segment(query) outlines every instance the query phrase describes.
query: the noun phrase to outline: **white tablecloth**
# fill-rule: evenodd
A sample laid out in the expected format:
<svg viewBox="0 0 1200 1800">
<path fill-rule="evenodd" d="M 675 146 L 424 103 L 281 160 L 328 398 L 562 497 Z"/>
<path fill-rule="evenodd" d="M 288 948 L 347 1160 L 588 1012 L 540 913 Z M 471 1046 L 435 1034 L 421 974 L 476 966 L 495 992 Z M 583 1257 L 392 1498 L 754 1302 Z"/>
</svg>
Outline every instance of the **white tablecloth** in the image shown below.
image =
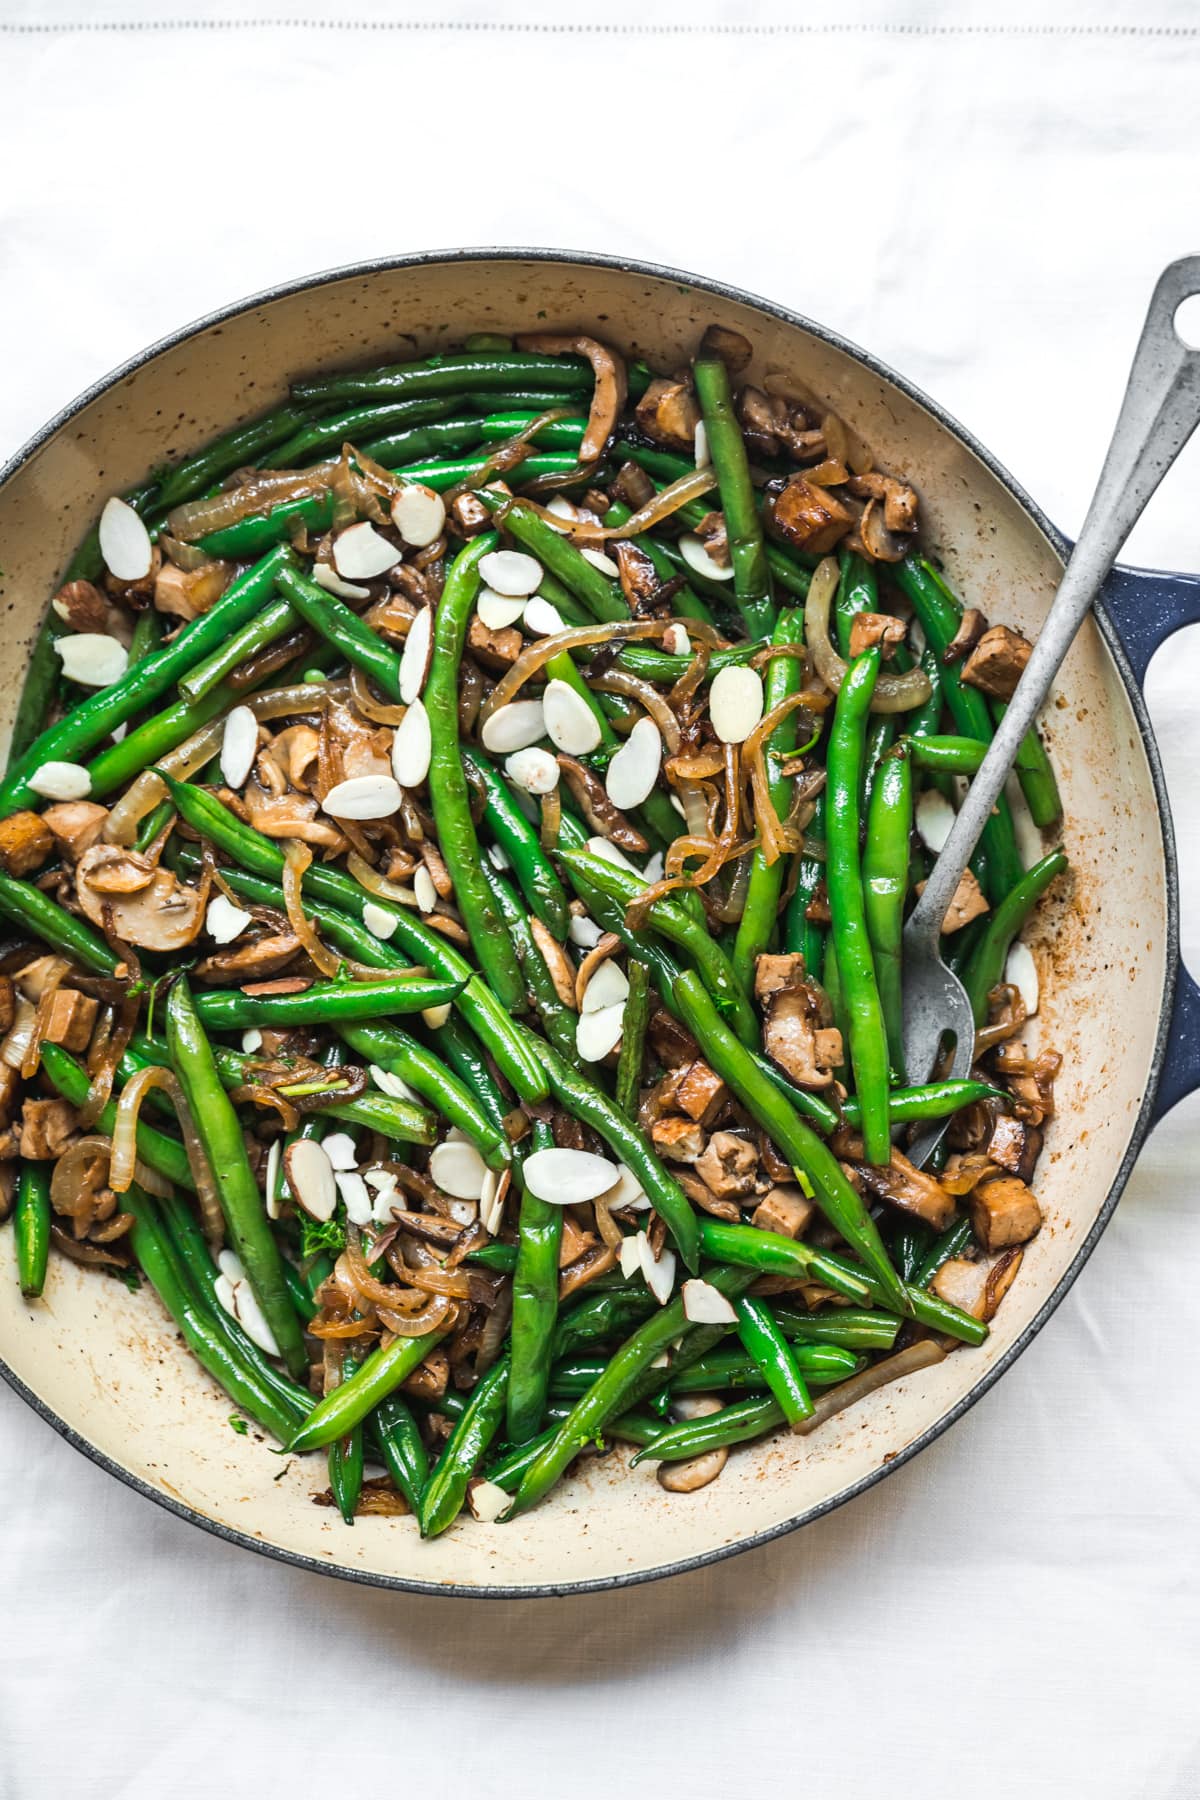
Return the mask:
<svg viewBox="0 0 1200 1800">
<path fill-rule="evenodd" d="M 784 4 L 623 1 L 584 13 L 558 3 L 364 6 L 301 23 L 243 23 L 234 1 L 0 0 L 0 345 L 0 449 L 6 454 L 83 384 L 181 321 L 277 279 L 379 253 L 453 244 L 562 244 L 638 255 L 725 277 L 822 319 L 904 370 L 979 433 L 1068 531 L 1079 525 L 1157 269 L 1196 245 L 1200 32 L 1190 0 L 1021 0 L 827 9 L 833 27 Z M 680 1792 L 698 1800 L 766 1790 L 833 1794 L 1183 1800 L 1200 1793 L 1196 1661 L 1200 1646 L 1200 1451 L 1192 1386 L 1200 1232 L 1195 1166 L 1200 1103 L 1188 1102 L 1153 1136 L 1103 1246 L 1051 1325 L 994 1393 L 910 1468 L 789 1541 L 672 1583 L 577 1601 L 489 1605 L 378 1594 L 290 1571 L 225 1546 L 156 1510 L 80 1458 L 0 1386 L 0 1559 L 6 1635 L 0 1666 L 0 1794 L 3 1800 L 378 1792 L 435 1797 Z M 1186 885 L 1185 942 L 1200 948 L 1200 760 L 1194 731 L 1200 643 L 1181 639 L 1151 673 L 1150 699 L 1175 801 Z M 1194 446 L 1138 529 L 1130 560 L 1200 568 Z"/>
</svg>

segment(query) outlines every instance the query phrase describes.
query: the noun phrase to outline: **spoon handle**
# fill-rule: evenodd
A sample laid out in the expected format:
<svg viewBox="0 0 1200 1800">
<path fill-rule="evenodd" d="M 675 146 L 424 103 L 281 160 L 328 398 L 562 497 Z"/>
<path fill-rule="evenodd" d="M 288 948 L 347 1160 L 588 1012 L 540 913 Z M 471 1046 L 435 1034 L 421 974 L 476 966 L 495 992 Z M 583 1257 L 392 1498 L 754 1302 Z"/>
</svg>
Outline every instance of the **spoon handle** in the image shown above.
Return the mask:
<svg viewBox="0 0 1200 1800">
<path fill-rule="evenodd" d="M 1173 262 L 1160 277 L 1153 294 L 1113 437 L 1089 510 L 1055 598 L 1013 696 L 910 919 L 906 935 L 936 945 L 942 922 L 986 821 L 1004 785 L 1022 741 L 1038 715 L 1064 657 L 1131 530 L 1162 479 L 1200 421 L 1200 350 L 1190 348 L 1178 333 L 1174 318 L 1182 302 L 1200 292 L 1200 255 Z"/>
</svg>

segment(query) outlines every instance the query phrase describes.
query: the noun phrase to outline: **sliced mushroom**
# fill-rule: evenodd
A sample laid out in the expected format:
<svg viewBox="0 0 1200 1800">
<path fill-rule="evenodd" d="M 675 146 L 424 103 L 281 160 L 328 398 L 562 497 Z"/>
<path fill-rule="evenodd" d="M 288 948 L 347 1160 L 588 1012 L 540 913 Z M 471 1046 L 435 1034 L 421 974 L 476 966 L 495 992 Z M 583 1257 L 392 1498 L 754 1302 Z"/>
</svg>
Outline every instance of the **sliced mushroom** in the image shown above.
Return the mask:
<svg viewBox="0 0 1200 1800">
<path fill-rule="evenodd" d="M 186 622 L 208 611 L 229 585 L 235 571 L 232 564 L 215 560 L 189 572 L 170 563 L 163 563 L 154 579 L 154 605 L 156 610 Z"/>
<path fill-rule="evenodd" d="M 863 1187 L 869 1192 L 889 1202 L 900 1210 L 918 1218 L 939 1233 L 953 1223 L 957 1211 L 955 1199 L 932 1177 L 917 1168 L 898 1150 L 893 1148 L 889 1165 L 885 1169 L 861 1162 L 859 1141 L 855 1140 L 850 1150 L 858 1166 L 855 1172 Z"/>
<path fill-rule="evenodd" d="M 112 892 L 94 887 L 89 879 L 94 867 L 102 875 L 109 866 L 113 846 L 95 845 L 79 859 L 75 879 L 76 895 L 81 909 L 90 922 L 103 928 L 109 916 L 113 933 L 127 943 L 153 951 L 164 952 L 179 950 L 194 941 L 202 926 L 207 894 L 179 882 L 171 871 L 161 867 L 154 871 L 148 883 L 133 892 Z"/>
<path fill-rule="evenodd" d="M 844 1059 L 840 1032 L 821 1021 L 822 1003 L 813 985 L 806 982 L 773 994 L 769 1001 L 764 1026 L 764 1050 L 798 1086 L 816 1090 L 829 1087 L 834 1079 L 834 1072 Z"/>
<path fill-rule="evenodd" d="M 141 853 L 114 845 L 98 845 L 88 854 L 88 885 L 100 894 L 138 894 L 149 886 L 155 874 L 155 865 Z"/>
<path fill-rule="evenodd" d="M 600 778 L 574 757 L 559 753 L 558 762 L 568 787 L 591 829 L 624 851 L 644 854 L 649 848 L 647 840 L 612 803 Z"/>
<path fill-rule="evenodd" d="M 758 1154 L 753 1144 L 746 1139 L 728 1131 L 715 1131 L 703 1153 L 694 1161 L 697 1175 L 718 1199 L 734 1199 L 745 1195 L 753 1190 L 758 1168 Z"/>
<path fill-rule="evenodd" d="M 662 585 L 654 564 L 650 557 L 631 540 L 618 540 L 610 546 L 617 563 L 621 587 L 632 614 L 636 616 L 653 600 Z"/>
<path fill-rule="evenodd" d="M 694 395 L 686 382 L 656 377 L 649 385 L 635 409 L 635 418 L 640 429 L 655 442 L 676 452 L 691 453 L 694 448 L 696 427 L 700 418 L 700 411 Z"/>
<path fill-rule="evenodd" d="M 517 348 L 538 354 L 555 355 L 575 354 L 584 358 L 591 364 L 594 376 L 594 387 L 587 427 L 577 455 L 581 464 L 593 462 L 600 457 L 614 431 L 626 399 L 627 381 L 625 362 L 608 346 L 584 334 L 553 334 L 533 333 L 516 338 Z"/>
<path fill-rule="evenodd" d="M 714 323 L 707 327 L 701 340 L 700 356 L 705 358 L 716 357 L 724 362 L 730 375 L 740 375 L 748 366 L 753 356 L 753 347 L 747 338 L 732 329 Z"/>
<path fill-rule="evenodd" d="M 317 731 L 309 724 L 299 723 L 287 727 L 273 738 L 269 747 L 270 756 L 286 777 L 291 786 L 303 792 L 309 792 L 316 778 L 320 752 L 320 740 Z"/>
<path fill-rule="evenodd" d="M 988 622 L 984 614 L 977 608 L 969 607 L 964 610 L 956 632 L 942 655 L 942 662 L 948 666 L 958 663 L 971 652 L 988 629 Z"/>
<path fill-rule="evenodd" d="M 576 980 L 575 973 L 562 947 L 539 919 L 531 917 L 530 922 L 531 933 L 546 962 L 558 998 L 562 1004 L 572 1010 L 576 1009 Z"/>
<path fill-rule="evenodd" d="M 852 619 L 849 643 L 850 660 L 854 660 L 868 648 L 879 645 L 883 657 L 888 658 L 905 640 L 906 630 L 905 621 L 891 614 L 860 612 Z"/>
<path fill-rule="evenodd" d="M 885 533 L 901 536 L 910 535 L 916 531 L 918 523 L 918 497 L 912 487 L 894 477 L 873 471 L 852 476 L 847 484 L 849 491 L 857 497 L 878 503 L 881 509 L 880 522 Z"/>
<path fill-rule="evenodd" d="M 660 1464 L 656 1479 L 666 1491 L 674 1493 L 692 1493 L 708 1485 L 720 1475 L 728 1459 L 728 1446 L 722 1446 L 697 1456 L 678 1462 L 667 1462 Z M 694 1418 L 713 1416 L 723 1410 L 723 1403 L 714 1395 L 697 1395 L 688 1406 L 685 1417 Z M 683 1413 L 682 1401 L 678 1410 Z"/>
<path fill-rule="evenodd" d="M 266 935 L 253 942 L 238 944 L 236 948 L 226 949 L 204 959 L 197 965 L 196 972 L 202 979 L 225 982 L 234 985 L 269 978 L 284 969 L 301 948 L 299 939 L 288 931 Z"/>
<path fill-rule="evenodd" d="M 315 799 L 293 791 L 278 795 L 270 794 L 256 780 L 248 784 L 243 798 L 248 820 L 258 830 L 271 838 L 298 838 L 311 845 L 332 849 L 342 849 L 345 841 L 341 833 L 329 822 L 316 817 L 318 807 Z"/>
</svg>

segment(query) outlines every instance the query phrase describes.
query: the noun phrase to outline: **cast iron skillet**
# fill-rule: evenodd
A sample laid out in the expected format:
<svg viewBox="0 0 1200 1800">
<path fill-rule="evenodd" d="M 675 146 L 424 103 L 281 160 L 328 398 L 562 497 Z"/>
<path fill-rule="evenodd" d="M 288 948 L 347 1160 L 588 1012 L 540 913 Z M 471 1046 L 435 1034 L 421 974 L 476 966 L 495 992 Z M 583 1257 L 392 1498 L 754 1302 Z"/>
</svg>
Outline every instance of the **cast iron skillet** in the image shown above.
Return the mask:
<svg viewBox="0 0 1200 1800">
<path fill-rule="evenodd" d="M 676 1573 L 763 1543 L 832 1509 L 917 1454 L 989 1388 L 1051 1316 L 1097 1243 L 1153 1122 L 1200 1081 L 1200 991 L 1179 964 L 1176 865 L 1167 794 L 1140 687 L 1154 649 L 1177 628 L 1200 619 L 1200 580 L 1120 568 L 1064 667 L 1045 726 L 1064 793 L 1073 882 L 1041 925 L 1039 1035 L 1067 1058 L 1037 1186 L 1048 1217 L 982 1351 L 958 1353 L 803 1440 L 781 1440 L 737 1453 L 718 1482 L 694 1496 L 669 1496 L 617 1456 L 591 1462 L 544 1506 L 506 1527 L 467 1524 L 424 1546 L 408 1521 L 364 1520 L 351 1532 L 311 1500 L 326 1480 L 315 1459 L 291 1461 L 282 1477 L 261 1442 L 228 1431 L 229 1406 L 179 1347 L 151 1298 L 58 1262 L 41 1305 L 22 1304 L 12 1271 L 12 1232 L 0 1233 L 0 1374 L 57 1430 L 96 1462 L 169 1510 L 232 1541 L 303 1567 L 402 1590 L 494 1596 L 577 1593 Z M 1006 472 L 956 423 L 897 374 L 819 325 L 732 288 L 673 270 L 566 251 L 476 250 L 387 259 L 282 285 L 184 328 L 118 369 L 48 423 L 0 473 L 0 590 L 14 651 L 0 709 L 6 735 L 15 710 L 26 653 L 70 551 L 107 495 L 135 484 L 169 452 L 184 452 L 280 399 L 288 378 L 310 369 L 424 353 L 481 330 L 589 328 L 667 369 L 681 363 L 712 318 L 742 330 L 756 347 L 752 378 L 787 372 L 823 396 L 862 433 L 883 466 L 905 471 L 921 490 L 926 536 L 955 584 L 990 615 L 1034 631 L 1053 594 L 1067 544 Z"/>
</svg>

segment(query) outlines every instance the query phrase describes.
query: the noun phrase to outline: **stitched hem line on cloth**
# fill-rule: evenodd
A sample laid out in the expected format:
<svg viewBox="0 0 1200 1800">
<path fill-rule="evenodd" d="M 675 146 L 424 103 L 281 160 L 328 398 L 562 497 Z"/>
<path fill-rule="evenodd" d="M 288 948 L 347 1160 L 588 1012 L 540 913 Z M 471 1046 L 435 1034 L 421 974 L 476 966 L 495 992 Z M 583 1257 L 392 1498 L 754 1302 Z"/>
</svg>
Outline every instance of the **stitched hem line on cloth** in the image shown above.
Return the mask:
<svg viewBox="0 0 1200 1800">
<path fill-rule="evenodd" d="M 592 35 L 651 37 L 713 36 L 723 37 L 826 36 L 1076 38 L 1145 38 L 1186 39 L 1200 36 L 1200 26 L 1145 25 L 929 24 L 850 23 L 700 24 L 538 23 L 534 22 L 354 20 L 297 17 L 283 18 L 197 20 L 33 22 L 0 21 L 0 33 L 15 35 L 65 35 L 83 33 L 226 31 L 297 29 L 337 32 L 454 32 L 514 35 L 524 33 L 549 36 Z"/>
</svg>

